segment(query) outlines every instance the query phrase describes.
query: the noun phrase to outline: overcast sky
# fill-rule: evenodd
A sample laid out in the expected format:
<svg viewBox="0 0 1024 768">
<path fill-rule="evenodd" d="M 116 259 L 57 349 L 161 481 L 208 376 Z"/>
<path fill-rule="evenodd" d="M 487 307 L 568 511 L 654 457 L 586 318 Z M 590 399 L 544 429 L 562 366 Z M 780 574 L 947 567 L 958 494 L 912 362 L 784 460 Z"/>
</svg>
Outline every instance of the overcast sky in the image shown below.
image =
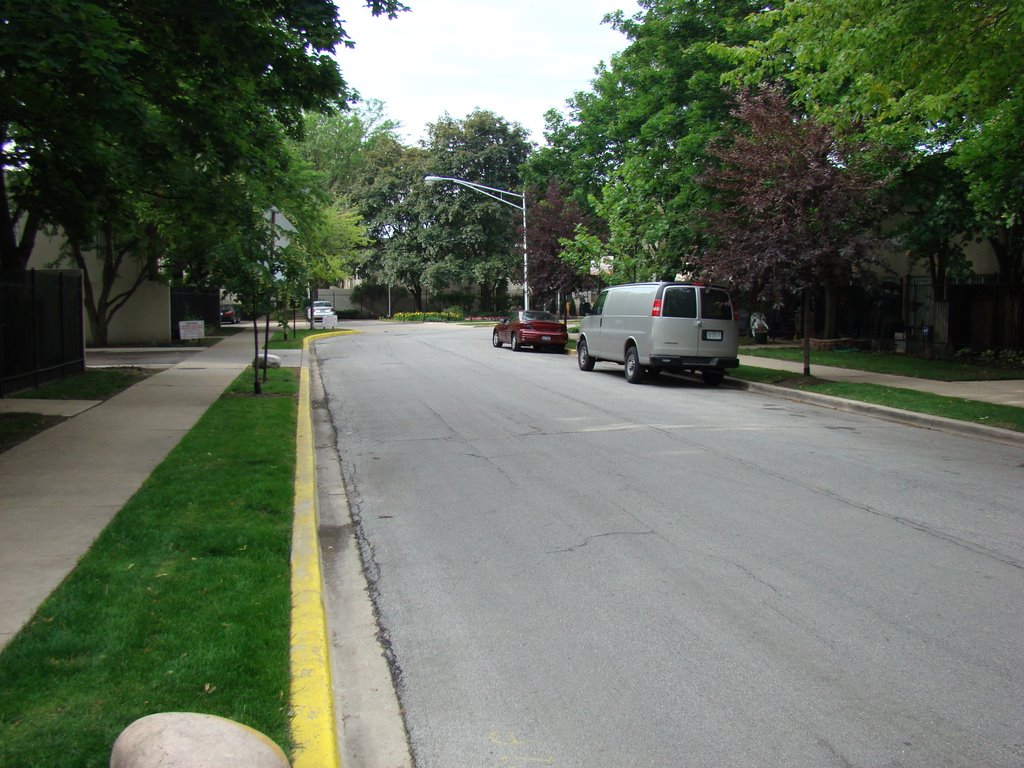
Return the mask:
<svg viewBox="0 0 1024 768">
<path fill-rule="evenodd" d="M 543 144 L 544 113 L 553 107 L 564 113 L 565 101 L 578 91 L 588 90 L 596 66 L 627 46 L 626 38 L 601 21 L 605 14 L 622 8 L 629 16 L 637 12 L 636 0 L 403 0 L 412 9 L 394 20 L 373 17 L 359 2 L 339 2 L 344 25 L 357 47 L 339 51 L 338 57 L 345 80 L 365 98 L 385 101 L 387 116 L 402 123 L 401 135 L 412 144 L 425 137 L 425 126 L 447 113 L 460 120 L 477 108 L 488 110 L 529 130 L 537 144 Z"/>
</svg>

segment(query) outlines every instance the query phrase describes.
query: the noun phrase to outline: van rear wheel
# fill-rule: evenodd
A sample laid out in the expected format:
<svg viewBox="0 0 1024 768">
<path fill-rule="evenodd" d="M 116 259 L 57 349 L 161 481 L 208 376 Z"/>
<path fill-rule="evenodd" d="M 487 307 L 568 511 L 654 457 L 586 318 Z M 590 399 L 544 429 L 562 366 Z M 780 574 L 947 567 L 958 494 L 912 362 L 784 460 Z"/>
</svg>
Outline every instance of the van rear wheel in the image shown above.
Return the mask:
<svg viewBox="0 0 1024 768">
<path fill-rule="evenodd" d="M 711 386 L 719 386 L 724 381 L 724 372 L 716 370 L 706 370 L 702 372 L 702 377 L 706 385 Z"/>
<path fill-rule="evenodd" d="M 628 382 L 634 384 L 639 384 L 643 382 L 646 372 L 643 366 L 639 362 L 639 358 L 637 350 L 635 346 L 630 346 L 626 352 L 624 367 L 625 369 L 625 376 Z"/>
</svg>

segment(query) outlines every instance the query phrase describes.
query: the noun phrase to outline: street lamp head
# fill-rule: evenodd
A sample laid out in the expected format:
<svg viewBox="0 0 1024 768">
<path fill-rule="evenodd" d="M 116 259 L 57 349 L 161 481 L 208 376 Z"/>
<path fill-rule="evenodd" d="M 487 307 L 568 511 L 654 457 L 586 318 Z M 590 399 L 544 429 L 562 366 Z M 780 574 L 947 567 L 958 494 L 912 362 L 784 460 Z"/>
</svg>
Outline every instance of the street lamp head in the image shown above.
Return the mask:
<svg viewBox="0 0 1024 768">
<path fill-rule="evenodd" d="M 444 180 L 442 177 L 431 175 L 427 175 L 429 176 L 425 176 L 423 180 L 425 184 L 432 184 L 436 182 Z"/>
</svg>

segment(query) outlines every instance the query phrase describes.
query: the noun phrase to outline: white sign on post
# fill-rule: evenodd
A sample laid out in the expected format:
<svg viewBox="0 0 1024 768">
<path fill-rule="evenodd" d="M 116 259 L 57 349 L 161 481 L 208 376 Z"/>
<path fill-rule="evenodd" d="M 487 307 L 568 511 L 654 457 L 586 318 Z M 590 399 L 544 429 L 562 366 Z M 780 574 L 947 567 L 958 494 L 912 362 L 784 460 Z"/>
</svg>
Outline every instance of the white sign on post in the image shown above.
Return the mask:
<svg viewBox="0 0 1024 768">
<path fill-rule="evenodd" d="M 179 336 L 181 340 L 192 340 L 204 338 L 205 334 L 204 321 L 200 320 L 185 320 L 179 322 Z"/>
</svg>

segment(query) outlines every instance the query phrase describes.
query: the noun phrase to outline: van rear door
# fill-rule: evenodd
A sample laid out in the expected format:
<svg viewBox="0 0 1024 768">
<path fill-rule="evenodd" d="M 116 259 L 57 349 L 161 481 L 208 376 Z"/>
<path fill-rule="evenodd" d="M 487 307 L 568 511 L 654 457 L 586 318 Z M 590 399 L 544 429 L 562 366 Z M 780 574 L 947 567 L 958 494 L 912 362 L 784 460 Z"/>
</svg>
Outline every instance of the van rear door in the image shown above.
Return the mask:
<svg viewBox="0 0 1024 768">
<path fill-rule="evenodd" d="M 700 332 L 698 342 L 698 356 L 706 358 L 722 357 L 733 358 L 737 355 L 738 335 L 738 327 L 729 294 L 724 289 L 704 286 L 699 288 L 700 309 Z"/>
<path fill-rule="evenodd" d="M 698 318 L 697 287 L 688 285 L 669 285 L 664 287 L 656 317 L 652 323 L 652 335 L 651 354 L 691 358 L 699 355 L 700 322 Z"/>
</svg>

